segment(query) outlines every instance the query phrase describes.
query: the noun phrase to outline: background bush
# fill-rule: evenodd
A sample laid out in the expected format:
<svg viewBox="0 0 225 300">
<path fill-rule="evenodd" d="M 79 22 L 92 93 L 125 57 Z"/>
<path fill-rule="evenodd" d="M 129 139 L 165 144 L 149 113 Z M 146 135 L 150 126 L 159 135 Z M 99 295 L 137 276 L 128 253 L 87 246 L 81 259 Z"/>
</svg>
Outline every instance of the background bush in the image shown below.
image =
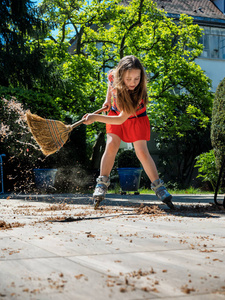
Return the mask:
<svg viewBox="0 0 225 300">
<path fill-rule="evenodd" d="M 86 126 L 82 125 L 74 129 L 69 137 L 68 141 L 60 151 L 50 156 L 45 157 L 39 149 L 39 147 L 31 134 L 27 125 L 25 116 L 26 112 L 23 105 L 13 97 L 7 96 L 8 99 L 4 98 L 0 98 L 0 143 L 0 154 L 6 154 L 4 161 L 4 183 L 6 191 L 19 191 L 28 192 L 35 189 L 33 173 L 34 168 L 61 168 L 61 175 L 57 182 L 59 190 L 64 192 L 72 190 L 70 183 L 74 181 L 74 186 L 77 190 L 76 180 L 80 175 L 80 164 L 86 164 Z M 64 115 L 65 122 L 70 124 L 76 121 L 79 117 Z M 54 111 L 51 112 L 52 107 L 50 105 L 46 115 L 51 115 Z M 57 108 L 56 115 L 61 113 Z M 70 168 L 73 168 L 73 172 L 68 172 Z M 85 186 L 85 183 L 80 186 Z"/>
<path fill-rule="evenodd" d="M 32 113 L 34 113 L 46 118 L 60 119 L 62 114 L 59 106 L 57 103 L 56 99 L 55 99 L 50 95 L 46 93 L 43 93 L 39 91 L 28 90 L 23 88 L 16 88 L 0 86 L 0 96 L 10 100 L 13 97 L 23 104 L 24 109 L 30 109 Z"/>
<path fill-rule="evenodd" d="M 139 168 L 140 166 L 140 162 L 135 153 L 133 150 L 126 150 L 119 153 L 118 158 L 118 162 L 117 160 L 118 166 L 118 168 L 135 168 L 135 167 Z"/>
<path fill-rule="evenodd" d="M 217 88 L 215 95 L 215 98 L 213 104 L 212 116 L 211 137 L 212 145 L 214 150 L 215 156 L 216 167 L 218 171 L 220 170 L 223 159 L 225 156 L 225 77 L 220 83 Z M 221 185 L 224 190 L 225 188 L 225 171 L 221 181 Z"/>
<path fill-rule="evenodd" d="M 210 183 L 214 191 L 215 189 L 218 178 L 218 172 L 216 168 L 214 151 L 213 150 L 213 149 L 208 152 L 204 153 L 203 153 L 196 157 L 196 162 L 195 166 L 196 168 L 197 166 L 199 175 L 198 174 L 197 178 L 203 178 L 203 182 L 210 182 Z"/>
<path fill-rule="evenodd" d="M 26 189 L 28 190 L 33 186 L 32 169 L 38 159 L 40 159 L 40 152 L 34 139 L 28 129 L 25 118 L 25 111 L 22 104 L 17 101 L 13 96 L 11 99 L 0 98 L 0 117 L 1 115 L 0 124 L 0 153 L 6 154 L 6 158 L 4 160 L 4 170 L 6 190 L 22 190 Z"/>
</svg>

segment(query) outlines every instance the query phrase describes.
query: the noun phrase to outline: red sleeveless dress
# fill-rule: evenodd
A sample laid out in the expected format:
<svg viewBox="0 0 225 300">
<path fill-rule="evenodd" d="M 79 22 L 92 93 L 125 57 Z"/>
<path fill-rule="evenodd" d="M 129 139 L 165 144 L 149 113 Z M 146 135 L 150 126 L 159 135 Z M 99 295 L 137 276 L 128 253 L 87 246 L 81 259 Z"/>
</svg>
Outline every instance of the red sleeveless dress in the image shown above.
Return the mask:
<svg viewBox="0 0 225 300">
<path fill-rule="evenodd" d="M 140 140 L 150 140 L 150 124 L 146 111 L 146 107 L 144 104 L 143 100 L 142 100 L 135 114 L 130 116 L 124 123 L 120 125 L 116 125 L 106 124 L 106 133 L 111 133 L 115 134 L 121 138 L 124 142 L 131 143 Z M 113 76 L 112 72 L 110 72 L 108 77 L 109 81 L 109 87 L 113 96 L 113 104 L 110 111 L 108 115 L 109 115 L 113 116 L 121 114 L 117 107 L 116 104 L 116 91 L 113 87 Z"/>
</svg>

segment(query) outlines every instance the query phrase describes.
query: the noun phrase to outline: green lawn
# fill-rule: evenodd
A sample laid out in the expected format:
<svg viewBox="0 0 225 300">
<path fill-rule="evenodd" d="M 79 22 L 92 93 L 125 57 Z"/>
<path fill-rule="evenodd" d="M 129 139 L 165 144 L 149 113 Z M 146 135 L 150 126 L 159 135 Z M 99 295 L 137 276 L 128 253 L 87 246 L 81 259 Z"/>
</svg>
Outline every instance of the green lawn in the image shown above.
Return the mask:
<svg viewBox="0 0 225 300">
<path fill-rule="evenodd" d="M 212 191 L 204 191 L 200 189 L 192 188 L 194 187 L 190 187 L 186 189 L 168 189 L 169 193 L 174 194 L 214 194 L 214 192 Z M 155 194 L 154 190 L 141 188 L 138 190 L 140 194 Z M 120 189 L 119 185 L 115 187 L 117 188 L 111 189 L 109 189 L 108 193 L 120 193 Z"/>
</svg>

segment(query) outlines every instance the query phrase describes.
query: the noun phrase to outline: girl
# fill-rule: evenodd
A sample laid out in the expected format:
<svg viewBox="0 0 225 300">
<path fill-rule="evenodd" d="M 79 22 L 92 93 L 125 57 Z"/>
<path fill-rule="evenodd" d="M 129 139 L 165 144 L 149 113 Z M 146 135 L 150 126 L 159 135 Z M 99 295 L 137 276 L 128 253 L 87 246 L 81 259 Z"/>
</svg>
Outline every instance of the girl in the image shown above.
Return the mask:
<svg viewBox="0 0 225 300">
<path fill-rule="evenodd" d="M 147 81 L 144 69 L 139 60 L 135 56 L 131 55 L 121 59 L 117 67 L 109 73 L 108 77 L 109 81 L 106 99 L 103 105 L 109 113 L 106 115 L 88 114 L 83 117 L 85 125 L 89 125 L 96 121 L 101 122 L 106 124 L 106 129 L 107 137 L 106 148 L 101 160 L 100 175 L 97 179 L 97 184 L 93 196 L 96 209 L 99 204 L 104 198 L 110 183 L 109 176 L 113 166 L 121 141 L 133 143 L 135 152 L 151 182 L 151 188 L 155 191 L 158 198 L 165 203 L 169 208 L 174 209 L 173 203 L 171 201 L 172 197 L 163 185 L 163 181 L 159 177 L 155 164 L 147 148 L 147 140 L 150 140 L 150 124 L 146 113 L 147 95 Z M 110 105 L 113 98 L 113 106 Z"/>
</svg>

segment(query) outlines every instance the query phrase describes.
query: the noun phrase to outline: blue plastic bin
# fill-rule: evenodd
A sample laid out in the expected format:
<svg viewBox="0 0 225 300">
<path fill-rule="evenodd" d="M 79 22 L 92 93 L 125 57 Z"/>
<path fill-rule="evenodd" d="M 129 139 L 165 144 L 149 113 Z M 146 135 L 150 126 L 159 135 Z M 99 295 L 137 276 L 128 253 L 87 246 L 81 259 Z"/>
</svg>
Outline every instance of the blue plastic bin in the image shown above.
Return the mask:
<svg viewBox="0 0 225 300">
<path fill-rule="evenodd" d="M 141 168 L 119 168 L 116 170 L 118 170 L 120 185 L 122 191 L 138 191 L 140 184 L 141 174 L 143 169 Z"/>
<path fill-rule="evenodd" d="M 55 182 L 55 178 L 57 171 L 57 169 L 34 169 L 35 181 L 36 187 L 39 189 L 43 189 L 45 190 L 54 186 Z"/>
</svg>

